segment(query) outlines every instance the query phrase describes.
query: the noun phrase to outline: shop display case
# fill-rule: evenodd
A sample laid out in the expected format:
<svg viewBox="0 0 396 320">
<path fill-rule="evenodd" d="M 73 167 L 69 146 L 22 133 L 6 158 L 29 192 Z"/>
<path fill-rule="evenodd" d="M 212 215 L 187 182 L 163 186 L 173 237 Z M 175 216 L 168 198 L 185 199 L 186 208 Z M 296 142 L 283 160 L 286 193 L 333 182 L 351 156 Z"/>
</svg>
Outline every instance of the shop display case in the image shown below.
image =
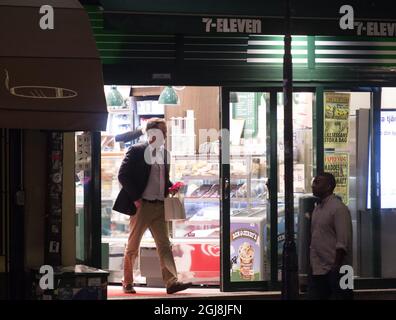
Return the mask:
<svg viewBox="0 0 396 320">
<path fill-rule="evenodd" d="M 191 277 L 189 281 L 205 283 L 209 282 L 218 284 L 220 280 L 220 248 L 219 244 L 220 232 L 220 202 L 221 196 L 219 172 L 220 160 L 218 154 L 203 154 L 199 155 L 173 155 L 172 160 L 171 178 L 173 182 L 180 181 L 185 185 L 181 191 L 186 213 L 186 220 L 172 222 L 172 242 L 181 248 L 184 253 L 184 259 L 180 259 L 178 270 L 185 270 Z M 265 247 L 264 242 L 266 237 L 264 233 L 265 225 L 266 192 L 265 163 L 265 157 L 261 155 L 232 155 L 230 164 L 231 168 L 231 225 L 237 227 L 246 224 L 246 229 L 256 223 L 259 242 L 256 255 L 256 263 L 260 264 L 259 270 L 255 276 L 248 279 L 252 281 L 265 278 L 266 260 L 259 258 L 260 250 Z M 194 261 L 194 256 L 199 256 L 206 259 L 207 263 L 199 265 L 191 263 L 190 267 L 186 269 L 186 264 L 180 261 Z M 236 281 L 244 281 L 248 278 L 240 279 Z"/>
<path fill-rule="evenodd" d="M 178 155 L 172 157 L 172 161 L 171 178 L 173 182 L 178 181 L 183 182 L 185 186 L 182 190 L 186 213 L 186 221 L 175 221 L 173 225 L 173 236 L 177 238 L 205 237 L 219 237 L 220 187 L 219 173 L 220 160 L 218 155 L 206 155 L 184 156 Z M 247 155 L 243 156 L 231 156 L 231 206 L 233 210 L 246 209 L 263 206 L 266 201 L 265 157 L 261 155 Z"/>
<path fill-rule="evenodd" d="M 231 249 L 230 253 L 231 257 L 231 281 L 237 282 L 244 281 L 264 281 L 269 280 L 270 273 L 269 258 L 269 249 L 266 243 L 267 236 L 266 211 L 265 207 L 254 208 L 241 210 L 233 210 L 231 218 L 231 227 L 230 231 L 231 237 Z"/>
</svg>

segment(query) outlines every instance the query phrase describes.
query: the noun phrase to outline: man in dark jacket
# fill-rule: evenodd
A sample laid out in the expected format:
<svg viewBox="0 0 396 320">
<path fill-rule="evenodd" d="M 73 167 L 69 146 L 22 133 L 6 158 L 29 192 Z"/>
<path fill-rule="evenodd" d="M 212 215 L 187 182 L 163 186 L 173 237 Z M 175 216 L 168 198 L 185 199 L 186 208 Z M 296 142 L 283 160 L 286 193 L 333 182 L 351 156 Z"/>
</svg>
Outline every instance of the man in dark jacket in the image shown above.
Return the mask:
<svg viewBox="0 0 396 320">
<path fill-rule="evenodd" d="M 177 292 L 188 288 L 192 283 L 181 283 L 177 281 L 177 272 L 168 235 L 168 230 L 164 214 L 164 199 L 169 193 L 169 189 L 172 185 L 169 179 L 169 154 L 163 146 L 167 132 L 166 124 L 163 119 L 153 118 L 148 121 L 146 129 L 148 137 L 148 142 L 134 145 L 128 150 L 120 168 L 118 178 L 122 186 L 113 208 L 116 211 L 130 215 L 130 232 L 124 258 L 124 277 L 123 290 L 127 293 L 135 293 L 133 286 L 133 268 L 134 262 L 137 257 L 141 239 L 145 231 L 149 229 L 156 243 L 159 256 L 163 279 L 169 294 Z"/>
</svg>

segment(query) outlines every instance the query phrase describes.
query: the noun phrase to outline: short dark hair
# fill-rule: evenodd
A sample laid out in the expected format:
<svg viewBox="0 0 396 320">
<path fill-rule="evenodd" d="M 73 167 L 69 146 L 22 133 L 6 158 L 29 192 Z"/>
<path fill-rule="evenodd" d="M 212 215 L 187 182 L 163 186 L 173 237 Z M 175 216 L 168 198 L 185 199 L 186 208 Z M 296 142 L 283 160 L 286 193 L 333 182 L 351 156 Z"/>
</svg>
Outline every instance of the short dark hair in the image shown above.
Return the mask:
<svg viewBox="0 0 396 320">
<path fill-rule="evenodd" d="M 146 131 L 150 130 L 151 129 L 159 129 L 159 125 L 162 124 L 166 125 L 166 123 L 165 119 L 159 118 L 152 118 L 148 120 L 146 126 Z"/>
<path fill-rule="evenodd" d="M 334 188 L 335 190 L 336 184 L 336 180 L 333 174 L 328 172 L 324 172 L 318 176 L 321 176 L 326 178 L 333 192 Z"/>
</svg>

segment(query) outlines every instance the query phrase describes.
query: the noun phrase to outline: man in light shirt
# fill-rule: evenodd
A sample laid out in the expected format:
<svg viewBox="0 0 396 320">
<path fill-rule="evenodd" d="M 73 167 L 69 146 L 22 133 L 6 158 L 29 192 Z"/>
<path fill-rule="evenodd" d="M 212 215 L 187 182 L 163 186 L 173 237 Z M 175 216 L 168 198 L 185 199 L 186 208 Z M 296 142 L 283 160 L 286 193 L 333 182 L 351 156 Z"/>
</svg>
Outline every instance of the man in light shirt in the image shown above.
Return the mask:
<svg viewBox="0 0 396 320">
<path fill-rule="evenodd" d="M 312 187 L 313 195 L 319 198 L 319 202 L 316 206 L 312 215 L 311 230 L 310 261 L 312 274 L 310 278 L 309 293 L 310 299 L 316 299 L 320 300 L 329 299 L 352 299 L 353 295 L 352 290 L 340 288 L 340 268 L 344 265 L 352 266 L 352 227 L 351 216 L 349 210 L 333 192 L 336 186 L 336 182 L 334 176 L 329 173 L 324 173 L 315 177 L 312 183 Z"/>
<path fill-rule="evenodd" d="M 128 151 L 120 168 L 118 178 L 122 187 L 113 207 L 114 210 L 131 216 L 129 226 L 130 232 L 124 258 L 124 274 L 123 289 L 125 293 L 137 293 L 133 287 L 133 266 L 138 254 L 141 239 L 145 231 L 149 229 L 155 241 L 160 262 L 163 279 L 168 295 L 191 287 L 191 283 L 182 283 L 178 281 L 175 263 L 168 234 L 168 229 L 164 214 L 164 199 L 169 193 L 169 189 L 172 185 L 169 179 L 169 156 L 167 150 L 163 147 L 167 132 L 166 124 L 164 119 L 154 118 L 148 121 L 146 128 L 148 142 L 135 144 Z"/>
</svg>

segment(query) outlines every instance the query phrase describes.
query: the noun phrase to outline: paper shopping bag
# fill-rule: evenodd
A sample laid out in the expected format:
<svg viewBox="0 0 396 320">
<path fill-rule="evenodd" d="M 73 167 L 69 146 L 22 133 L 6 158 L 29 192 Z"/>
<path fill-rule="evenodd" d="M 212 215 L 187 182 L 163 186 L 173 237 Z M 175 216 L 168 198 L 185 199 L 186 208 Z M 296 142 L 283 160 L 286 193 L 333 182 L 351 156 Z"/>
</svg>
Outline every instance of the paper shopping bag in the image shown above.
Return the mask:
<svg viewBox="0 0 396 320">
<path fill-rule="evenodd" d="M 165 219 L 167 221 L 180 220 L 184 220 L 186 219 L 185 210 L 184 206 L 181 200 L 177 197 L 178 196 L 174 197 L 171 196 L 164 199 Z"/>
</svg>

